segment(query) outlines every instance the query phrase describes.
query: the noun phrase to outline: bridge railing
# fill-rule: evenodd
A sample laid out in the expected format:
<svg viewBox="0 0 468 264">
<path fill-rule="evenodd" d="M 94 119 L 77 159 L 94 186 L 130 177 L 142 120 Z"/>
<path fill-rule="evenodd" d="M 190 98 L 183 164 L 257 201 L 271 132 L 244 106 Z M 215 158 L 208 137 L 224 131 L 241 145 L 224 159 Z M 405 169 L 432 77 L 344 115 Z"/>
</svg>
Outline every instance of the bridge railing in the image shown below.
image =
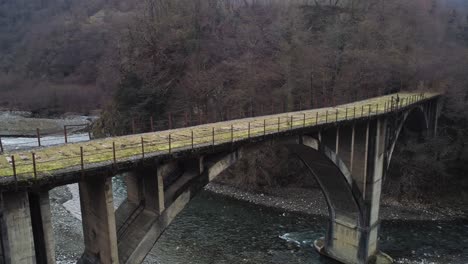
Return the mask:
<svg viewBox="0 0 468 264">
<path fill-rule="evenodd" d="M 385 97 L 381 99 L 376 99 L 374 103 L 359 102 L 352 104 L 325 109 L 310 110 L 282 115 L 268 116 L 260 118 L 251 118 L 218 123 L 177 130 L 121 137 L 110 139 L 96 140 L 83 143 L 77 143 L 51 148 L 46 148 L 31 152 L 16 153 L 7 157 L 8 164 L 0 164 L 0 177 L 13 177 L 15 182 L 22 181 L 33 181 L 50 175 L 59 170 L 68 169 L 74 171 L 83 171 L 98 164 L 118 166 L 119 162 L 142 159 L 151 155 L 167 154 L 184 150 L 194 150 L 201 147 L 231 143 L 252 138 L 256 138 L 277 133 L 321 125 L 336 123 L 342 121 L 366 118 L 399 110 L 426 98 L 424 94 L 413 94 L 405 97 Z"/>
<path fill-rule="evenodd" d="M 54 146 L 76 142 L 80 142 L 87 141 L 92 139 L 91 129 L 89 124 L 81 125 L 66 125 L 63 129 L 63 137 L 61 141 L 57 135 L 49 136 L 42 135 L 42 131 L 38 128 L 34 131 L 35 137 L 30 137 L 23 139 L 21 143 L 16 142 L 10 143 L 7 139 L 4 143 L 0 136 L 0 154 L 3 153 L 3 149 L 7 149 L 11 151 L 17 150 L 22 151 L 29 149 L 35 149 L 44 146 Z M 125 124 L 133 134 L 168 130 L 205 124 L 211 122 L 207 118 L 207 116 L 202 114 L 194 115 L 191 112 L 184 109 L 180 109 L 167 113 L 167 119 L 163 119 L 155 120 L 152 115 L 146 121 L 141 118 L 132 118 L 129 124 Z M 255 109 L 252 103 L 250 109 L 236 112 L 225 110 L 225 118 L 216 121 L 226 121 L 250 117 L 254 117 L 259 114 L 262 115 L 268 114 L 273 115 L 282 107 L 275 107 L 272 100 L 271 110 L 262 103 L 260 109 Z M 293 104 L 291 108 L 295 111 L 307 110 L 306 108 L 311 106 L 310 100 L 306 104 L 299 100 L 298 104 Z M 70 131 L 77 130 L 78 127 L 80 131 L 87 133 L 87 137 L 83 134 L 70 133 Z M 287 108 L 283 101 L 282 108 L 284 113 Z M 401 101 L 404 105 L 405 101 L 403 97 Z"/>
</svg>

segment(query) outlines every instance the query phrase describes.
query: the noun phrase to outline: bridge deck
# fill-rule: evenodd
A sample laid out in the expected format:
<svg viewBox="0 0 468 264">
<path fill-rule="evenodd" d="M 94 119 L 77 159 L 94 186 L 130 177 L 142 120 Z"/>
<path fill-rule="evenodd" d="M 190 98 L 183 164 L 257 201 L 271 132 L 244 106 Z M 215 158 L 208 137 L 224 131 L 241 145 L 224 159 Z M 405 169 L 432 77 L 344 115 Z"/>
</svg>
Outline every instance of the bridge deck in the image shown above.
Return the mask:
<svg viewBox="0 0 468 264">
<path fill-rule="evenodd" d="M 91 165 L 104 164 L 139 159 L 150 156 L 159 155 L 190 149 L 195 149 L 206 146 L 219 144 L 272 134 L 305 127 L 311 127 L 339 121 L 352 120 L 370 116 L 385 114 L 439 95 L 438 93 L 401 93 L 383 96 L 333 107 L 309 110 L 234 120 L 158 132 L 108 138 L 78 143 L 35 149 L 35 163 L 32 152 L 26 151 L 22 152 L 6 153 L 0 156 L 0 186 L 12 181 L 19 182 L 30 182 L 47 177 L 52 177 L 59 172 L 68 169 L 79 171 Z M 397 104 L 396 100 L 397 94 L 399 99 Z"/>
</svg>

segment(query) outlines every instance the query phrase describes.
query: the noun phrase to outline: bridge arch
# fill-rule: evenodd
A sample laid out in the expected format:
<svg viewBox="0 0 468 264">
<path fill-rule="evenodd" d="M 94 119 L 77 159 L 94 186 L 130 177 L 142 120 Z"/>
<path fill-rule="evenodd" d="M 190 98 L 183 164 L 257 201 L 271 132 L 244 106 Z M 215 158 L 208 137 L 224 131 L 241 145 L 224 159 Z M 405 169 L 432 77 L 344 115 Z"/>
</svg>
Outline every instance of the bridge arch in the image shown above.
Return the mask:
<svg viewBox="0 0 468 264">
<path fill-rule="evenodd" d="M 319 140 L 311 136 L 302 136 L 291 136 L 273 140 L 275 144 L 284 146 L 307 167 L 309 176 L 315 178 L 320 186 L 328 206 L 329 220 L 326 235 L 320 242 L 324 245 L 318 250 L 325 255 L 339 256 L 344 246 L 341 242 L 343 233 L 347 233 L 351 237 L 356 238 L 356 248 L 363 248 L 365 240 L 359 239 L 359 233 L 365 225 L 362 195 L 354 184 L 350 171 L 345 164 L 334 151 Z M 259 146 L 258 145 L 243 146 L 231 152 L 212 154 L 201 158 L 199 163 L 193 160 L 184 164 L 185 172 L 164 189 L 164 194 L 159 193 L 159 201 L 163 200 L 162 204 L 154 207 L 159 218 L 154 224 L 158 230 L 155 234 L 150 232 L 141 239 L 156 242 L 175 217 L 202 189 L 206 185 L 227 169 L 235 164 L 250 151 L 250 148 Z M 150 248 L 136 248 L 134 252 L 127 252 L 126 248 L 132 248 L 127 243 L 126 234 L 137 233 L 132 230 L 131 223 L 126 224 L 120 223 L 117 228 L 119 239 L 119 258 L 122 263 L 139 263 L 144 257 Z M 130 196 L 143 198 L 141 204 L 146 208 L 139 210 L 134 208 L 134 212 L 139 212 L 139 216 L 126 216 L 134 223 L 144 216 L 149 219 L 153 216 L 145 212 L 154 209 L 147 207 L 154 202 L 154 192 L 138 194 L 139 190 L 150 187 L 151 181 L 151 176 L 147 177 L 144 171 L 140 171 L 140 176 L 129 174 L 133 179 L 141 178 L 137 181 L 145 184 L 141 187 L 132 187 L 137 193 Z M 174 174 L 174 170 L 183 164 L 170 163 L 156 167 L 157 174 L 164 173 L 171 178 Z M 353 250 L 347 248 L 346 255 Z M 354 252 L 354 258 L 358 258 L 358 253 Z M 141 229 L 135 225 L 134 229 Z M 128 204 L 123 208 L 129 208 Z M 118 217 L 117 222 L 121 222 Z M 155 184 L 151 185 L 156 188 Z"/>
</svg>

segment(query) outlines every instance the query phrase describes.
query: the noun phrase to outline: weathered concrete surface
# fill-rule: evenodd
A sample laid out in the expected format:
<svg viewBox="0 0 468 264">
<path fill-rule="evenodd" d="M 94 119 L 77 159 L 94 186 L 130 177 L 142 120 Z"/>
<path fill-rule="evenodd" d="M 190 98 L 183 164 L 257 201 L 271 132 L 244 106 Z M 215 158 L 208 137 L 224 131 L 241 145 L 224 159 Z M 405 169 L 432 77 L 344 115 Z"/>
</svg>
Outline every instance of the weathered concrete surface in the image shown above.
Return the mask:
<svg viewBox="0 0 468 264">
<path fill-rule="evenodd" d="M 121 205 L 117 211 L 118 235 L 118 247 L 119 259 L 121 263 L 137 263 L 134 259 L 143 259 L 146 254 L 145 247 L 145 243 L 151 243 L 151 247 L 157 238 L 153 238 L 148 232 L 157 220 L 159 216 L 165 209 L 164 188 L 163 179 L 168 177 L 176 169 L 176 163 L 170 163 L 168 164 L 163 164 L 156 168 L 152 167 L 132 171 L 126 175 L 127 191 L 127 200 Z"/>
<path fill-rule="evenodd" d="M 293 144 L 287 146 L 305 163 L 320 185 L 325 196 L 329 209 L 330 220 L 326 236 L 318 242 L 321 253 L 344 263 L 355 264 L 364 264 L 375 260 L 380 254 L 378 247 L 379 211 L 382 180 L 386 155 L 386 139 L 387 121 L 385 117 L 381 117 L 352 125 L 348 127 L 332 127 L 319 132 L 316 138 L 305 136 L 301 138 L 302 145 Z M 350 172 L 351 165 L 354 169 Z"/>
<path fill-rule="evenodd" d="M 1 231 L 0 231 L 3 248 L 3 257 L 6 264 L 27 264 L 36 263 L 36 259 L 34 245 L 28 194 L 27 192 L 10 193 L 1 193 Z"/>
<path fill-rule="evenodd" d="M 85 249 L 82 257 L 79 262 L 84 264 L 109 263 L 119 263 L 118 258 L 116 224 L 113 204 L 112 185 L 111 178 L 107 178 L 103 176 L 86 179 L 79 183 L 83 230 Z"/>
<path fill-rule="evenodd" d="M 38 264 L 55 264 L 55 242 L 53 229 L 52 224 L 52 220 L 50 204 L 49 195 L 48 191 L 44 191 L 37 193 L 29 193 L 30 204 L 32 223 L 34 238 L 36 257 Z"/>
<path fill-rule="evenodd" d="M 131 183 L 130 193 L 127 200 L 127 204 L 124 203 L 118 210 L 118 217 L 122 217 L 119 211 L 130 210 L 123 208 L 128 208 L 130 204 L 134 204 L 137 202 L 130 202 L 131 197 L 137 197 L 141 200 L 139 204 L 143 204 L 142 209 L 134 212 L 132 217 L 127 217 L 127 224 L 120 224 L 121 220 L 116 220 L 122 227 L 119 228 L 119 241 L 118 245 L 119 255 L 119 259 L 121 263 L 141 263 L 162 233 L 195 195 L 210 181 L 237 161 L 241 154 L 236 152 L 192 159 L 179 163 L 173 163 L 161 164 L 152 171 L 148 168 L 145 172 L 141 171 L 135 171 L 126 176 L 133 178 L 126 181 Z M 164 179 L 172 184 L 164 191 Z M 135 186 L 135 183 L 139 183 L 141 187 Z M 178 177 L 180 170 L 184 172 Z M 136 191 L 143 192 L 139 194 L 135 194 Z M 176 166 L 183 166 L 182 170 Z M 170 181 L 171 176 L 176 178 Z"/>
</svg>

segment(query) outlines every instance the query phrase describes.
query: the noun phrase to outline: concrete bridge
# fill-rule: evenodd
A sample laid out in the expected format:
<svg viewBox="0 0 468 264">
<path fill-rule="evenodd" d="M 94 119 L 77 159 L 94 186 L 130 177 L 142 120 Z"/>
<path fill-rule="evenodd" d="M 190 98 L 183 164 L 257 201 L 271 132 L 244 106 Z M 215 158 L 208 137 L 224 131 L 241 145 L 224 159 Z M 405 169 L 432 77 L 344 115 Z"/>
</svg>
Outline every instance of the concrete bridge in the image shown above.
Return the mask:
<svg viewBox="0 0 468 264">
<path fill-rule="evenodd" d="M 55 248 L 48 191 L 57 186 L 73 183 L 79 183 L 85 251 L 78 263 L 140 263 L 173 219 L 203 187 L 253 148 L 259 147 L 261 142 L 283 144 L 303 162 L 320 185 L 329 207 L 328 232 L 314 243 L 319 253 L 345 263 L 387 263 L 391 260 L 378 250 L 379 209 L 382 181 L 401 131 L 408 129 L 426 137 L 435 137 L 440 106 L 438 93 L 399 93 L 333 107 L 243 119 L 159 132 L 104 139 L 39 149 L 34 152 L 3 153 L 0 157 L 0 263 L 55 263 Z M 128 197 L 118 209 L 114 210 L 111 178 L 119 174 L 125 174 Z"/>
</svg>

